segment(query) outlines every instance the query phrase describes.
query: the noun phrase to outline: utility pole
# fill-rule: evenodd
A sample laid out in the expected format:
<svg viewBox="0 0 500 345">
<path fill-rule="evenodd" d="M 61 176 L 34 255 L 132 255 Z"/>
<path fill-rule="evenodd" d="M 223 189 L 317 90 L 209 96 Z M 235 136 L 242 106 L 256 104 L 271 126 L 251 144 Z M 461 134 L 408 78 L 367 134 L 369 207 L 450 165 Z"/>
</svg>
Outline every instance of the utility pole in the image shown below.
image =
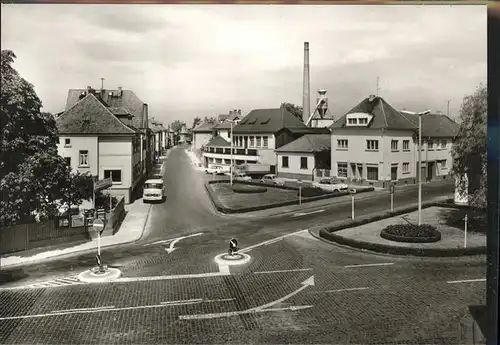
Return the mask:
<svg viewBox="0 0 500 345">
<path fill-rule="evenodd" d="M 104 88 L 103 86 L 105 78 L 100 78 L 101 80 L 101 90 L 105 89 Z"/>
<path fill-rule="evenodd" d="M 449 116 L 449 112 L 450 100 L 447 100 L 447 116 Z"/>
<path fill-rule="evenodd" d="M 376 96 L 379 96 L 379 90 L 380 92 L 379 83 L 380 79 L 378 75 L 377 77 L 376 90 Z"/>
</svg>

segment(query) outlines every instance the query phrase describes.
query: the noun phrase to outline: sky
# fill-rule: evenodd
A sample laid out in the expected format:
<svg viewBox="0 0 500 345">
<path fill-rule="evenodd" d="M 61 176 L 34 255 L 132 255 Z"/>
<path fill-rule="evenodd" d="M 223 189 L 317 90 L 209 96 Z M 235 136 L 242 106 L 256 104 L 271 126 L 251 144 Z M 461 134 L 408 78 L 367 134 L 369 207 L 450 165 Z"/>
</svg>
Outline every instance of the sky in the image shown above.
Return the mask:
<svg viewBox="0 0 500 345">
<path fill-rule="evenodd" d="M 398 5 L 326 5 L 320 6 L 270 5 L 73 5 L 1 4 L 1 48 L 13 50 L 17 57 L 14 66 L 25 79 L 32 83 L 46 111 L 56 113 L 64 110 L 68 88 L 100 87 L 104 77 L 104 89 L 115 89 L 119 86 L 131 90 L 149 106 L 149 115 L 167 125 L 175 120 L 185 121 L 189 127 L 195 117 L 216 116 L 232 109 L 241 109 L 243 114 L 259 108 L 278 108 L 283 101 L 302 105 L 304 42 L 308 41 L 310 46 L 311 105 L 315 104 L 317 89 L 327 89 L 330 111 L 337 119 L 371 94 L 377 94 L 377 77 L 379 88 L 378 94 L 396 109 L 447 111 L 448 99 L 450 116 L 458 117 L 462 98 L 487 80 L 487 49 L 486 6 Z"/>
</svg>

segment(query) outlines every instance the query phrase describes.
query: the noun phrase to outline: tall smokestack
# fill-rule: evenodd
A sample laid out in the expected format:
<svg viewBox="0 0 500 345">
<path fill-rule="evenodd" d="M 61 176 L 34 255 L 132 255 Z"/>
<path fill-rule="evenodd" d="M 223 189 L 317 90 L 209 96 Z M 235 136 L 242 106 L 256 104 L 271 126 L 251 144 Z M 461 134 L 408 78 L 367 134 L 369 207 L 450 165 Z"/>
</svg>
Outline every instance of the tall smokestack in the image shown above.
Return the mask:
<svg viewBox="0 0 500 345">
<path fill-rule="evenodd" d="M 303 89 L 303 122 L 306 123 L 310 115 L 310 85 L 309 62 L 309 42 L 304 42 L 304 54 Z"/>
</svg>

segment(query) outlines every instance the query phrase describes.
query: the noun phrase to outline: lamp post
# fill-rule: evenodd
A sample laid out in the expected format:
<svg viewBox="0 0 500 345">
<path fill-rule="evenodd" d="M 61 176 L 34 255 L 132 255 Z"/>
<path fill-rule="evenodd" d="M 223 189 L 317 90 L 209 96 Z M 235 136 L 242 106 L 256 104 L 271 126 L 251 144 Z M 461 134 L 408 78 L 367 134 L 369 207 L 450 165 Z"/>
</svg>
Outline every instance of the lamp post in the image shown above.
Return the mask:
<svg viewBox="0 0 500 345">
<path fill-rule="evenodd" d="M 422 135 L 422 123 L 421 116 L 429 114 L 432 110 L 427 110 L 425 111 L 416 113 L 408 111 L 402 111 L 402 113 L 411 115 L 415 115 L 419 117 L 418 126 L 419 130 L 418 139 L 419 144 L 418 145 L 418 159 L 419 163 L 418 170 L 418 226 L 422 225 L 421 207 L 422 205 L 422 181 L 421 154 L 422 143 L 421 139 Z"/>
<path fill-rule="evenodd" d="M 230 184 L 232 187 L 233 181 L 233 173 L 234 175 L 233 168 L 233 144 L 234 140 L 233 135 L 233 121 L 230 121 L 230 140 L 231 144 L 230 148 L 231 152 L 230 163 L 231 161 L 230 170 Z"/>
</svg>

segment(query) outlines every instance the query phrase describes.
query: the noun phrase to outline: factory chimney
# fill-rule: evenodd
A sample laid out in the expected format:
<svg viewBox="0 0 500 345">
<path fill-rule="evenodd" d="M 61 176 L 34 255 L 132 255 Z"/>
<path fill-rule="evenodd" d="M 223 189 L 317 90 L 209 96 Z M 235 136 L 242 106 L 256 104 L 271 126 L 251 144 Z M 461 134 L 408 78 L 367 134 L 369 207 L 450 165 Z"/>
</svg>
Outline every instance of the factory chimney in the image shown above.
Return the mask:
<svg viewBox="0 0 500 345">
<path fill-rule="evenodd" d="M 304 59 L 303 82 L 303 122 L 306 123 L 310 115 L 310 85 L 309 62 L 309 42 L 304 42 Z"/>
</svg>

